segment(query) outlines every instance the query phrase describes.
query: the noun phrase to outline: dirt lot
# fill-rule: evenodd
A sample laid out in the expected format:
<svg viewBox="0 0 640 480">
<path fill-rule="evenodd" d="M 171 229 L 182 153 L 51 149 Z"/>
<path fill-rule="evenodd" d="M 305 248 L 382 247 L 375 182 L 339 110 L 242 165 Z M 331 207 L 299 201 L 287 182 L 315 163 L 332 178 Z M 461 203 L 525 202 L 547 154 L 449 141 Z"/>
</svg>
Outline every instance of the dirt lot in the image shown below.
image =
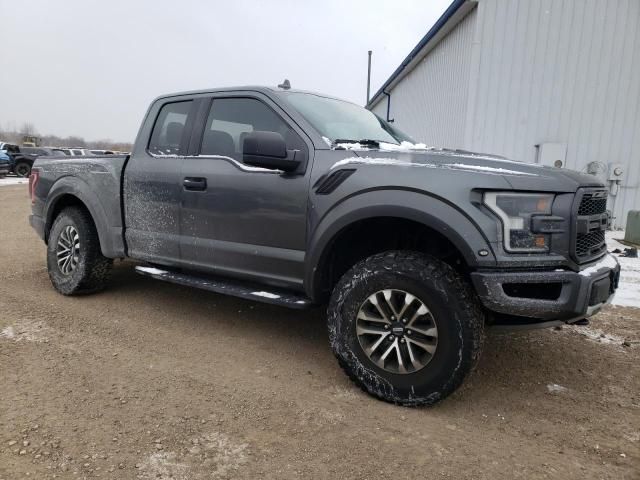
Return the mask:
<svg viewBox="0 0 640 480">
<path fill-rule="evenodd" d="M 592 320 L 591 326 L 506 335 L 488 334 L 483 357 L 476 372 L 456 394 L 432 409 L 407 409 L 375 401 L 350 384 L 329 350 L 322 311 L 298 312 L 171 285 L 135 275 L 131 263 L 118 263 L 109 290 L 99 295 L 68 299 L 53 292 L 45 268 L 45 248 L 26 222 L 29 206 L 24 185 L 0 187 L 0 416 L 0 478 L 216 479 L 221 478 L 481 478 L 640 479 L 640 345 L 640 309 L 612 307 Z"/>
</svg>

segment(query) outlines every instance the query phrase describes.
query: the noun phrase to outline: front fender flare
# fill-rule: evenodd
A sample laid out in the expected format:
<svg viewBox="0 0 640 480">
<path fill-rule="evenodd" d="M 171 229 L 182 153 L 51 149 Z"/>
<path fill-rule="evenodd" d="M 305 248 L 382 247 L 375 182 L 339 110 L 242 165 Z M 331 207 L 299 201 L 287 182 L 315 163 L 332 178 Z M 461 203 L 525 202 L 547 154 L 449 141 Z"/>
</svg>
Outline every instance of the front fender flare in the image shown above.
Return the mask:
<svg viewBox="0 0 640 480">
<path fill-rule="evenodd" d="M 318 222 L 309 238 L 305 271 L 305 289 L 310 298 L 317 298 L 321 295 L 320 288 L 321 265 L 332 247 L 332 242 L 343 229 L 356 222 L 367 219 L 379 217 L 392 217 L 410 220 L 420 223 L 439 232 L 449 240 L 460 252 L 468 265 L 473 268 L 495 266 L 496 262 L 492 247 L 480 229 L 471 218 L 456 207 L 439 198 L 417 191 L 400 189 L 394 190 L 385 189 L 362 192 L 348 198 L 331 208 Z M 486 250 L 489 255 L 481 256 L 477 253 L 481 250 Z"/>
</svg>

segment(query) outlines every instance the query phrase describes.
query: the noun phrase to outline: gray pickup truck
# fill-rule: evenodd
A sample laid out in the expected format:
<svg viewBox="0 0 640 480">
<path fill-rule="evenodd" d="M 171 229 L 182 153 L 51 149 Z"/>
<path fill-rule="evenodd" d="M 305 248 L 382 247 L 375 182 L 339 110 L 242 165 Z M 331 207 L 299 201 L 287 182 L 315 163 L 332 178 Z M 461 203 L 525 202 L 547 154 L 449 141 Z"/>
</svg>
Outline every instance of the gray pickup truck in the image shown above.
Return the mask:
<svg viewBox="0 0 640 480">
<path fill-rule="evenodd" d="M 596 313 L 612 296 L 619 280 L 619 265 L 606 249 L 605 232 L 608 225 L 607 190 L 597 178 L 568 170 L 543 167 L 485 154 L 425 147 L 360 106 L 324 95 L 282 88 L 242 87 L 165 95 L 153 101 L 142 124 L 132 154 L 36 160 L 30 180 L 32 207 L 30 223 L 47 245 L 48 271 L 54 287 L 64 295 L 94 292 L 106 286 L 113 259 L 126 257 L 140 262 L 137 272 L 157 279 L 294 308 L 328 304 L 329 342 L 342 368 L 364 390 L 381 399 L 404 405 L 431 405 L 456 390 L 479 358 L 485 326 L 524 328 L 576 322 Z"/>
</svg>

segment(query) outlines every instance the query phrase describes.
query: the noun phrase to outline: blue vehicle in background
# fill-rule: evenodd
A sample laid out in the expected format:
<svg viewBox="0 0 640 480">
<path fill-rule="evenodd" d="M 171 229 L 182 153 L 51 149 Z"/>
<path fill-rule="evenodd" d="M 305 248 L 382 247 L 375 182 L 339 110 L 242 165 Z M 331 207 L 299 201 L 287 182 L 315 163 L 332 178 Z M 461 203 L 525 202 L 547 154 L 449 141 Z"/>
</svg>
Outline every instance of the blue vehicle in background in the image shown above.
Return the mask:
<svg viewBox="0 0 640 480">
<path fill-rule="evenodd" d="M 5 176 L 10 172 L 11 168 L 11 158 L 7 153 L 6 151 L 2 150 L 0 150 L 0 178 L 4 177 Z"/>
</svg>

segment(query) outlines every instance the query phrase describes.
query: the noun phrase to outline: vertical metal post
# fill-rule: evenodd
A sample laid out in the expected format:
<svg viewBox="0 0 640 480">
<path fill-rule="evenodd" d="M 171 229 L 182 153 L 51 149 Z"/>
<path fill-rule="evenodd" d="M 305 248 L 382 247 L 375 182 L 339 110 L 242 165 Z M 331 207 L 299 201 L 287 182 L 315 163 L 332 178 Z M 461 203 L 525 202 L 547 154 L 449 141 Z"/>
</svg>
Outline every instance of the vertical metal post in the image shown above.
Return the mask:
<svg viewBox="0 0 640 480">
<path fill-rule="evenodd" d="M 371 70 L 371 62 L 372 52 L 370 49 L 368 52 L 368 69 L 367 82 L 367 86 L 366 103 L 368 104 L 370 100 L 370 90 Z"/>
</svg>

